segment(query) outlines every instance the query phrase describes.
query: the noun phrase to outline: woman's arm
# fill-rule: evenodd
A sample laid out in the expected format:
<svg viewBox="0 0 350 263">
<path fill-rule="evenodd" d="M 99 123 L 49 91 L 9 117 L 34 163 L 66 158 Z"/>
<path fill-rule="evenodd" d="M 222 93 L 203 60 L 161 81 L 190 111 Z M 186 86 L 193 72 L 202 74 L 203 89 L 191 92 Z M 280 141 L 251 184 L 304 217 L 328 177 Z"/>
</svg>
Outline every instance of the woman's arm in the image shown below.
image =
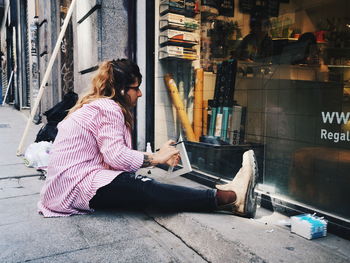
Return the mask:
<svg viewBox="0 0 350 263">
<path fill-rule="evenodd" d="M 163 145 L 157 153 L 148 153 L 132 150 L 127 144 L 125 140 L 125 132 L 129 132 L 125 127 L 123 114 L 119 106 L 115 105 L 111 106 L 109 101 L 104 101 L 107 105 L 100 105 L 100 113 L 94 122 L 96 138 L 99 149 L 103 157 L 105 163 L 112 167 L 114 169 L 122 171 L 135 172 L 141 167 L 154 166 L 158 164 L 168 164 L 173 163 L 179 151 L 173 146 L 171 146 L 174 142 L 170 140 Z"/>
<path fill-rule="evenodd" d="M 154 166 L 158 164 L 160 164 L 177 165 L 177 164 L 179 160 L 179 150 L 178 150 L 171 144 L 174 144 L 174 141 L 170 140 L 164 144 L 160 149 L 160 150 L 155 153 L 144 153 L 144 158 L 143 162 L 142 167 Z"/>
</svg>

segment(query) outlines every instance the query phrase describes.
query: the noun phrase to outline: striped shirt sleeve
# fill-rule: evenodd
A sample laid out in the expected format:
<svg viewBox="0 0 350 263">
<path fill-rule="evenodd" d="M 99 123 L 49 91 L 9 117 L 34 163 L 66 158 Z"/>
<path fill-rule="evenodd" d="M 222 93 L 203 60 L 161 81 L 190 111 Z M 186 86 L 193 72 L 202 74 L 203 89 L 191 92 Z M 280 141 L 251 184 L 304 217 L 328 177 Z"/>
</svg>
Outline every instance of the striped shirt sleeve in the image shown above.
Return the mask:
<svg viewBox="0 0 350 263">
<path fill-rule="evenodd" d="M 129 133 L 129 132 L 124 123 L 124 116 L 118 104 L 114 104 L 113 107 L 105 107 L 100 111 L 100 115 L 97 122 L 95 123 L 96 127 L 96 138 L 98 146 L 106 164 L 108 164 L 112 169 L 131 172 L 136 172 L 142 165 L 144 156 L 142 152 L 136 151 L 129 148 L 125 139 L 125 133 Z"/>
</svg>

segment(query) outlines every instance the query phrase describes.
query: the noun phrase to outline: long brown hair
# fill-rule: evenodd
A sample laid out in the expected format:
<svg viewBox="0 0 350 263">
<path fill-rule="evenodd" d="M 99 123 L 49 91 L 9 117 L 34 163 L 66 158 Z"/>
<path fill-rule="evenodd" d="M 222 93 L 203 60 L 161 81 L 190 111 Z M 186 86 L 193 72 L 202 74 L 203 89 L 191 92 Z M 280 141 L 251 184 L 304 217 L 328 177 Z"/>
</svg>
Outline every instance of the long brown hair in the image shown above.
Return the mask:
<svg viewBox="0 0 350 263">
<path fill-rule="evenodd" d="M 119 104 L 122 110 L 125 120 L 125 125 L 131 130 L 133 123 L 133 118 L 129 96 L 126 94 L 128 90 L 128 85 L 133 84 L 136 80 L 141 85 L 142 77 L 139 68 L 136 64 L 129 60 L 125 59 L 117 59 L 119 60 L 103 61 L 99 67 L 97 72 L 92 81 L 92 86 L 88 93 L 81 98 L 73 108 L 71 108 L 68 115 L 80 108 L 85 104 L 87 104 L 99 98 L 110 98 Z"/>
</svg>

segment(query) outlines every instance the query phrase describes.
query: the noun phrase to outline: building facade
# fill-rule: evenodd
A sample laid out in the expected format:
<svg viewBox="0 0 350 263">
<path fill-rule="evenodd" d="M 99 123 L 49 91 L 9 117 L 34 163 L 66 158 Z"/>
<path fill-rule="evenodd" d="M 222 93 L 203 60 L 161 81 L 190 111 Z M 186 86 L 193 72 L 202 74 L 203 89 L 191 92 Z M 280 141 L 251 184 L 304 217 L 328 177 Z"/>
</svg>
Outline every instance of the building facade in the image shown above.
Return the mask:
<svg viewBox="0 0 350 263">
<path fill-rule="evenodd" d="M 125 57 L 135 60 L 139 64 L 143 77 L 141 88 L 143 95 L 135 111 L 136 121 L 134 141 L 135 148 L 143 151 L 148 141 L 155 149 L 168 139 L 177 139 L 182 135 L 194 171 L 188 176 L 212 186 L 217 182 L 231 180 L 239 169 L 243 152 L 251 148 L 255 150 L 259 166 L 259 184 L 257 189 L 263 205 L 271 205 L 283 210 L 316 212 L 327 217 L 334 226 L 349 234 L 350 210 L 348 194 L 350 157 L 350 21 L 348 13 L 350 3 L 345 0 L 255 0 L 208 1 L 190 0 L 179 1 L 165 0 L 143 1 L 77 0 L 75 10 L 63 40 L 41 103 L 37 121 L 43 112 L 62 99 L 69 90 L 81 94 L 87 89 L 99 62 L 104 60 Z M 1 34 L 1 50 L 7 59 L 2 64 L 3 97 L 12 71 L 14 76 L 6 99 L 19 109 L 30 107 L 34 100 L 71 0 L 4 1 Z"/>
<path fill-rule="evenodd" d="M 41 112 L 43 112 L 61 100 L 64 94 L 72 90 L 81 94 L 88 86 L 92 74 L 99 62 L 108 59 L 133 56 L 132 51 L 134 44 L 130 44 L 128 25 L 132 26 L 128 16 L 128 9 L 132 8 L 130 1 L 93 1 L 77 0 L 73 14 L 63 39 L 48 82 L 45 88 L 45 94 L 42 100 Z M 72 1 L 68 0 L 47 1 L 43 0 L 33 0 L 23 1 L 4 1 L 4 15 L 2 19 L 1 36 L 1 50 L 5 54 L 6 60 L 2 68 L 3 90 L 1 95 L 5 96 L 7 82 L 12 71 L 16 72 L 15 77 L 9 90 L 8 102 L 13 103 L 19 109 L 30 107 L 35 99 L 43 77 L 66 15 Z"/>
<path fill-rule="evenodd" d="M 153 120 L 154 142 L 156 148 L 168 138 L 176 139 L 181 135 L 186 138 L 187 151 L 194 171 L 192 177 L 212 185 L 219 181 L 231 180 L 240 167 L 242 153 L 250 147 L 255 150 L 259 166 L 259 184 L 257 189 L 263 204 L 286 210 L 315 212 L 326 216 L 332 223 L 331 228 L 342 221 L 345 229 L 349 230 L 350 208 L 347 193 L 350 180 L 348 169 L 350 165 L 350 114 L 349 110 L 350 56 L 350 18 L 348 14 L 350 2 L 341 0 L 310 1 L 288 0 L 183 1 L 153 1 L 149 10 L 154 10 L 153 15 L 149 12 L 146 21 L 153 21 L 145 38 L 152 42 L 147 49 L 154 56 L 148 55 L 146 64 L 154 78 L 148 84 L 153 87 Z"/>
</svg>

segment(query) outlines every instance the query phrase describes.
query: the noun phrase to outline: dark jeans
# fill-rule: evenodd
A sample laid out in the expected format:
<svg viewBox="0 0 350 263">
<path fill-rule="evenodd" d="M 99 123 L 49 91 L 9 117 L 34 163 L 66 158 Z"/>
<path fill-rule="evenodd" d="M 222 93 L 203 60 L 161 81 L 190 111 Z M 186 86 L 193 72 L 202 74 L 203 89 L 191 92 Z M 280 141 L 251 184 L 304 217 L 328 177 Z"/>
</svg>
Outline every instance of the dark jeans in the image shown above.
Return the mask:
<svg viewBox="0 0 350 263">
<path fill-rule="evenodd" d="M 164 210 L 173 211 L 212 211 L 216 209 L 216 190 L 210 189 L 198 189 L 161 183 L 155 180 L 145 176 L 137 175 L 125 172 L 116 177 L 111 183 L 97 190 L 96 195 L 91 199 L 89 204 L 91 208 L 96 209 L 121 208 L 134 208 L 153 207 Z"/>
</svg>

